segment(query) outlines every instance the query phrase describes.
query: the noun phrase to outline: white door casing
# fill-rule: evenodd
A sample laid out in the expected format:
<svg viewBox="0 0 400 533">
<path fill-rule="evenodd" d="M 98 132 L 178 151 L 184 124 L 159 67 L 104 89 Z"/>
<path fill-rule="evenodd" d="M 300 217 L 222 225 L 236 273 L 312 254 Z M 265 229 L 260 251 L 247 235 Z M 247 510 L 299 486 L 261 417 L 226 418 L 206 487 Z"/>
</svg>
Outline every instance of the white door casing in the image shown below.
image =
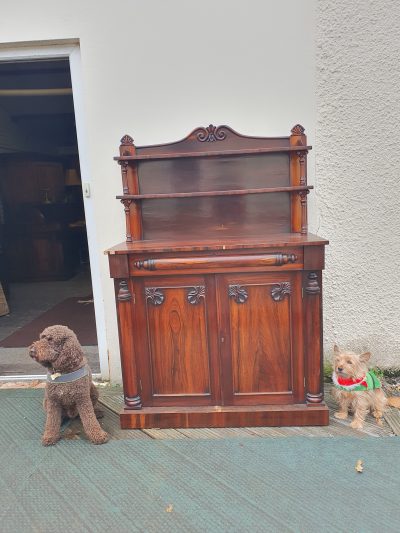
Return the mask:
<svg viewBox="0 0 400 533">
<path fill-rule="evenodd" d="M 69 59 L 71 75 L 75 120 L 82 181 L 85 186 L 91 185 L 91 174 L 84 111 L 83 84 L 80 49 L 78 39 L 67 40 L 46 42 L 47 41 L 0 44 L 0 61 L 12 61 L 50 59 Z M 95 222 L 94 205 L 93 198 L 83 195 L 86 224 L 93 292 L 101 377 L 109 380 L 109 370 L 108 353 L 105 330 L 106 331 L 100 268 L 98 257 L 99 249 L 97 243 L 97 235 Z M 18 376 L 19 380 L 26 376 Z"/>
</svg>

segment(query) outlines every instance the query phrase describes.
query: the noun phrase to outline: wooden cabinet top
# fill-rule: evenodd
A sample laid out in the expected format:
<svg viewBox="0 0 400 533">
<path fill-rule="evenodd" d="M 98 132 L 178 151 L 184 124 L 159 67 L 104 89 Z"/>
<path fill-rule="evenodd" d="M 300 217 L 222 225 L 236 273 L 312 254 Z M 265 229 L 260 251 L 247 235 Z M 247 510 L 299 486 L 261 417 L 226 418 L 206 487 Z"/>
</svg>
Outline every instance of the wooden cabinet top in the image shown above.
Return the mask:
<svg viewBox="0 0 400 533">
<path fill-rule="evenodd" d="M 243 250 L 247 249 L 293 247 L 298 246 L 318 246 L 330 244 L 328 240 L 309 233 L 305 235 L 289 233 L 287 234 L 279 234 L 269 235 L 263 238 L 255 238 L 249 237 L 244 240 L 240 240 L 236 238 L 228 239 L 211 239 L 184 241 L 177 242 L 172 240 L 159 241 L 155 240 L 139 241 L 130 243 L 124 242 L 108 249 L 105 253 L 110 254 L 125 254 L 146 252 L 157 253 L 168 252 L 172 250 L 177 252 L 206 251 Z"/>
<path fill-rule="evenodd" d="M 135 146 L 132 138 L 127 134 L 121 139 L 120 154 L 116 159 L 122 168 L 123 194 L 117 197 L 125 206 L 127 247 L 121 246 L 114 248 L 112 253 L 142 250 L 154 251 L 166 248 L 177 250 L 196 249 L 235 249 L 249 247 L 251 242 L 267 247 L 292 243 L 308 245 L 327 243 L 322 239 L 307 235 L 307 195 L 313 187 L 307 184 L 307 171 L 306 156 L 311 147 L 307 145 L 303 127 L 297 124 L 288 137 L 252 137 L 239 134 L 227 126 L 211 126 L 197 128 L 181 141 L 153 146 Z"/>
</svg>

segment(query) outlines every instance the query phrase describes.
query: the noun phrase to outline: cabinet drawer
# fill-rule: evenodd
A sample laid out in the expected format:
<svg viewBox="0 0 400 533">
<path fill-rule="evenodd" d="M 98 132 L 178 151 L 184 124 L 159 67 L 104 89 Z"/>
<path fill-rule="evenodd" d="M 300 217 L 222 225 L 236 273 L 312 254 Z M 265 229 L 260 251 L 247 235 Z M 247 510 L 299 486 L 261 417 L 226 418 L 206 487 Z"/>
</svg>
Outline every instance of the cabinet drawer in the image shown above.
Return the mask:
<svg viewBox="0 0 400 533">
<path fill-rule="evenodd" d="M 301 247 L 294 249 L 265 253 L 218 255 L 213 255 L 169 257 L 162 256 L 156 257 L 134 258 L 130 258 L 130 272 L 132 276 L 147 276 L 153 272 L 159 275 L 185 271 L 198 272 L 203 272 L 234 271 L 238 269 L 248 268 L 262 270 L 300 270 L 303 266 L 303 251 Z"/>
</svg>

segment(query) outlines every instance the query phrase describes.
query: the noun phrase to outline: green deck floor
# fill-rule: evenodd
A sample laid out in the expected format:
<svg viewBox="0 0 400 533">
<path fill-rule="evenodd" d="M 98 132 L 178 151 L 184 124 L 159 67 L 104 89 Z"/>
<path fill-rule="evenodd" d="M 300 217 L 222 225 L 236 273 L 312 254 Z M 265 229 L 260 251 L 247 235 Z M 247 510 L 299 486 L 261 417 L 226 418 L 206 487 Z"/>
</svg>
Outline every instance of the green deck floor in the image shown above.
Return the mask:
<svg viewBox="0 0 400 533">
<path fill-rule="evenodd" d="M 145 435 L 114 439 L 102 446 L 94 446 L 83 438 L 61 441 L 55 447 L 45 448 L 39 444 L 45 418 L 40 406 L 44 390 L 0 390 L 0 529 L 2 533 L 37 532 L 43 533 L 60 531 L 77 532 L 305 532 L 398 532 L 400 517 L 399 495 L 400 463 L 400 440 L 396 437 L 366 437 L 361 439 L 348 437 L 313 438 L 300 436 L 276 438 L 171 439 L 155 440 Z M 365 469 L 361 475 L 355 472 L 354 465 L 359 458 L 364 459 Z M 109 424 L 110 412 L 103 423 L 105 428 Z"/>
</svg>

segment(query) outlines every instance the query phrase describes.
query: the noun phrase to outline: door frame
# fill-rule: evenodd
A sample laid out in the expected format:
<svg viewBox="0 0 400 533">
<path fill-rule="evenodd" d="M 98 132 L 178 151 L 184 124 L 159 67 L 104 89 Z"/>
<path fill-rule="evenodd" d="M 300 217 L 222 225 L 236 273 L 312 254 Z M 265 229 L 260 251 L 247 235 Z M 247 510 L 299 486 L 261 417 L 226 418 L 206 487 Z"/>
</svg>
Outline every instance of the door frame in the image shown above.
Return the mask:
<svg viewBox="0 0 400 533">
<path fill-rule="evenodd" d="M 82 185 L 91 187 L 91 170 L 90 166 L 87 131 L 84 112 L 83 80 L 79 39 L 63 39 L 65 40 L 12 43 L 0 43 L 0 61 L 40 60 L 45 59 L 68 59 L 70 67 L 78 149 L 81 169 Z M 106 336 L 106 327 L 103 303 L 103 291 L 101 281 L 100 263 L 98 259 L 98 245 L 97 232 L 95 223 L 94 204 L 93 198 L 83 196 L 91 273 L 95 313 L 95 319 L 98 343 L 100 370 L 102 379 L 109 379 L 110 374 Z M 7 376 L 7 381 L 34 379 L 43 376 L 22 376 Z M 5 379 L 0 376 L 0 381 Z"/>
</svg>

